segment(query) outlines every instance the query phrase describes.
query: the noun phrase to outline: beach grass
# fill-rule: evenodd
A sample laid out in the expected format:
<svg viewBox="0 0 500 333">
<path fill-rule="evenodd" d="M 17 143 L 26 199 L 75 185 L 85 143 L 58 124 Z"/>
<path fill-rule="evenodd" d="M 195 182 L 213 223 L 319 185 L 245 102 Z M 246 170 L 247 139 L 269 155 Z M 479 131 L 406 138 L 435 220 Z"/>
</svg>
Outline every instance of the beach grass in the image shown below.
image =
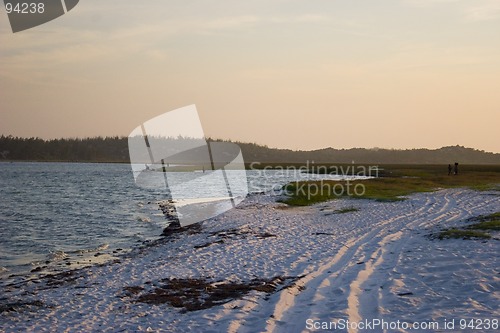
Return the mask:
<svg viewBox="0 0 500 333">
<path fill-rule="evenodd" d="M 482 230 L 500 230 L 500 221 L 498 220 L 494 221 L 487 221 L 478 223 L 471 226 L 470 227 L 471 229 Z"/>
<path fill-rule="evenodd" d="M 442 240 L 443 239 L 447 239 L 451 238 L 458 239 L 469 239 L 473 238 L 486 239 L 492 238 L 490 237 L 492 236 L 487 233 L 479 231 L 473 230 L 465 230 L 453 228 L 452 229 L 446 230 L 439 233 L 438 238 Z"/>
<path fill-rule="evenodd" d="M 475 221 L 479 221 L 477 223 L 473 224 L 468 227 L 470 229 L 481 230 L 485 230 L 500 231 L 500 212 L 496 212 L 485 216 L 480 216 L 471 220 Z"/>
<path fill-rule="evenodd" d="M 286 195 L 282 202 L 296 206 L 305 206 L 342 197 L 348 197 L 358 199 L 369 199 L 379 201 L 398 201 L 403 200 L 412 193 L 429 192 L 444 188 L 468 188 L 481 191 L 490 190 L 499 190 L 500 178 L 500 166 L 462 166 L 458 175 L 448 175 L 446 166 L 414 165 L 410 166 L 392 165 L 390 166 L 381 166 L 379 177 L 364 180 L 344 181 L 325 180 L 303 181 L 288 183 L 283 189 Z"/>
<path fill-rule="evenodd" d="M 437 236 L 438 239 L 458 238 L 467 239 L 477 238 L 482 239 L 488 239 L 492 237 L 487 231 L 500 231 L 500 211 L 495 213 L 491 214 L 483 216 L 483 215 L 471 218 L 467 221 L 475 221 L 476 223 L 472 224 L 460 229 L 456 228 L 441 231 Z"/>
</svg>

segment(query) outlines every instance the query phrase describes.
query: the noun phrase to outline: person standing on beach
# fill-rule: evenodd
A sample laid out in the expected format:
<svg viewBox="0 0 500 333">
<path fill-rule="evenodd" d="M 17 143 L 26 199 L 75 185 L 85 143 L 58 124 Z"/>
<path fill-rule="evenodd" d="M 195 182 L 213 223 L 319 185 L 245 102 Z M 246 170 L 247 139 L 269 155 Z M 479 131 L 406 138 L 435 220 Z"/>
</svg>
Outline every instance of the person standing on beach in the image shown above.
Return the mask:
<svg viewBox="0 0 500 333">
<path fill-rule="evenodd" d="M 451 175 L 452 169 L 452 167 L 450 163 L 448 166 L 448 175 Z"/>
<path fill-rule="evenodd" d="M 458 175 L 458 164 L 459 163 L 455 162 L 454 169 L 454 175 Z"/>
</svg>

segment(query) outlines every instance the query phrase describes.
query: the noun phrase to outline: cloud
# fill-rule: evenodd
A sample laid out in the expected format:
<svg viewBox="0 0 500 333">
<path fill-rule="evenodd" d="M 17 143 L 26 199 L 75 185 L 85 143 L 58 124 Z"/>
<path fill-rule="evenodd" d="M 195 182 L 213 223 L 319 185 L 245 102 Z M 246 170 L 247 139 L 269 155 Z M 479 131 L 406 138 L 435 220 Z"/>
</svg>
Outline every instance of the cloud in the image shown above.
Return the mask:
<svg viewBox="0 0 500 333">
<path fill-rule="evenodd" d="M 128 14 L 124 13 L 116 18 L 117 22 L 113 26 L 105 22 L 97 22 L 93 26 L 95 11 L 89 6 L 82 6 L 74 17 L 60 21 L 18 34 L 12 34 L 7 31 L 3 32 L 4 43 L 0 43 L 0 75 L 28 82 L 42 84 L 46 83 L 46 76 L 37 73 L 59 71 L 63 69 L 82 65 L 86 67 L 101 63 L 112 63 L 118 59 L 140 55 L 141 59 L 161 62 L 168 58 L 168 49 L 169 40 L 178 37 L 197 35 L 213 35 L 230 32 L 240 33 L 242 29 L 254 28 L 260 24 L 294 24 L 319 22 L 328 20 L 324 15 L 310 13 L 306 14 L 283 16 L 249 15 L 227 15 L 199 17 L 172 17 L 167 20 L 157 16 L 148 20 L 140 19 L 123 23 Z"/>
</svg>

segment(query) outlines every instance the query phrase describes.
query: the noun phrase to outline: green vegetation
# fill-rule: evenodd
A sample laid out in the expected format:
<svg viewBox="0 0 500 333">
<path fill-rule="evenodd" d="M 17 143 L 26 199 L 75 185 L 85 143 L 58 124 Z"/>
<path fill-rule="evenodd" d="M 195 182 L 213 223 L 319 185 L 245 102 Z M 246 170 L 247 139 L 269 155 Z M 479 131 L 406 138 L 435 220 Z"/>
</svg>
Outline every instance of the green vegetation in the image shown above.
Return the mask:
<svg viewBox="0 0 500 333">
<path fill-rule="evenodd" d="M 99 137 L 82 139 L 76 138 L 45 140 L 38 138 L 24 138 L 0 135 L 0 160 L 8 160 L 23 161 L 27 160 L 36 161 L 57 161 L 80 162 L 129 162 L 129 155 L 126 137 Z"/>
<path fill-rule="evenodd" d="M 470 219 L 470 221 L 480 221 L 476 223 L 471 225 L 470 225 L 463 229 L 458 229 L 454 228 L 440 232 L 437 237 L 440 239 L 455 238 L 459 238 L 468 239 L 475 238 L 488 239 L 492 236 L 488 233 L 484 232 L 485 230 L 498 231 L 500 230 L 500 212 L 497 212 L 486 216 L 481 216 Z"/>
<path fill-rule="evenodd" d="M 453 228 L 453 229 L 446 230 L 441 232 L 438 236 L 439 239 L 447 239 L 452 238 L 459 239 L 459 238 L 466 239 L 477 238 L 484 239 L 488 239 L 492 236 L 488 234 L 483 232 L 472 230 L 465 230 L 457 229 Z"/>
<path fill-rule="evenodd" d="M 500 166 L 461 166 L 458 175 L 452 175 L 448 176 L 446 166 L 417 166 L 400 166 L 388 165 L 383 167 L 379 178 L 351 181 L 304 181 L 289 183 L 283 188 L 288 197 L 281 201 L 290 205 L 304 206 L 342 197 L 348 197 L 381 201 L 396 201 L 405 200 L 405 197 L 413 193 L 434 191 L 441 188 L 470 188 L 476 190 L 492 190 L 499 189 L 500 179 Z"/>
<path fill-rule="evenodd" d="M 485 216 L 480 216 L 471 220 L 475 221 L 479 221 L 478 222 L 468 227 L 469 229 L 484 230 L 492 230 L 496 231 L 500 230 L 500 212 L 498 212 Z"/>
<path fill-rule="evenodd" d="M 500 221 L 498 220 L 494 221 L 482 222 L 470 226 L 470 229 L 483 230 L 500 230 Z"/>
<path fill-rule="evenodd" d="M 359 209 L 354 207 L 345 207 L 347 208 L 338 209 L 340 210 L 336 210 L 332 213 L 338 214 L 342 214 L 346 213 L 359 211 Z"/>
<path fill-rule="evenodd" d="M 318 182 L 293 182 L 284 186 L 284 190 L 289 196 L 281 201 L 289 205 L 298 206 L 305 206 L 314 204 L 319 202 L 323 202 L 332 199 L 331 195 L 330 190 L 326 185 L 322 187 L 319 191 L 312 190 L 314 186 L 320 186 L 325 185 Z"/>
</svg>

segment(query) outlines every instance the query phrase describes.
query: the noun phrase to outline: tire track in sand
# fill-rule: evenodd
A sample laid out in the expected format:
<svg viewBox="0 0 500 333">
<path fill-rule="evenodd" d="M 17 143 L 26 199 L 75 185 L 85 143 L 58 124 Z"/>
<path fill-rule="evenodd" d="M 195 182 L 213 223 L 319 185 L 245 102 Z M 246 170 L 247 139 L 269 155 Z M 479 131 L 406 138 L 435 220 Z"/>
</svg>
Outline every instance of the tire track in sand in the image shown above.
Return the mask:
<svg viewBox="0 0 500 333">
<path fill-rule="evenodd" d="M 277 332 L 287 332 L 302 331 L 308 318 L 322 318 L 329 321 L 333 318 L 332 314 L 348 316 L 351 321 L 357 321 L 367 318 L 378 318 L 384 310 L 381 305 L 384 294 L 389 290 L 383 290 L 383 286 L 389 275 L 388 273 L 397 266 L 399 256 L 409 238 L 414 237 L 414 231 L 423 227 L 433 226 L 444 221 L 457 220 L 472 215 L 472 211 L 488 205 L 494 199 L 469 202 L 464 196 L 465 190 L 445 190 L 411 199 L 418 208 L 414 211 L 391 217 L 376 224 L 371 232 L 362 236 L 351 238 L 337 253 L 332 260 L 322 266 L 315 272 L 298 281 L 294 287 L 281 291 L 278 297 L 271 299 L 276 302 L 267 306 L 263 306 L 262 310 L 252 314 L 263 318 L 270 317 L 260 331 Z M 448 214 L 453 209 L 456 213 Z M 355 263 L 358 258 L 362 260 Z"/>
<path fill-rule="evenodd" d="M 378 243 L 383 237 L 393 226 L 396 221 L 410 218 L 422 211 L 426 210 L 427 206 L 433 203 L 434 199 L 430 196 L 425 198 L 425 202 L 417 210 L 384 219 L 375 224 L 368 233 L 362 234 L 363 229 L 356 230 L 358 234 L 346 241 L 331 260 L 322 265 L 315 271 L 298 280 L 292 287 L 285 289 L 271 297 L 268 303 L 254 303 L 246 309 L 248 314 L 231 321 L 228 332 L 243 332 L 247 326 L 248 331 L 279 331 L 290 332 L 303 330 L 306 318 L 311 316 L 311 308 L 322 296 L 318 296 L 317 290 L 322 289 L 330 285 L 330 281 L 334 281 L 336 285 L 330 286 L 339 289 L 346 284 L 346 276 L 353 280 L 362 266 L 355 263 L 359 258 L 364 259 L 361 253 L 363 248 L 372 243 Z M 269 318 L 264 322 L 262 318 Z"/>
<path fill-rule="evenodd" d="M 382 218 L 374 223 L 369 232 L 362 228 L 354 228 L 352 236 L 339 247 L 335 255 L 312 272 L 297 281 L 294 285 L 264 299 L 257 295 L 233 303 L 216 316 L 227 322 L 227 332 L 253 332 L 257 331 L 276 332 L 298 332 L 304 330 L 307 318 L 330 321 L 340 317 L 355 321 L 371 318 L 379 318 L 384 312 L 383 303 L 384 295 L 391 292 L 388 287 L 384 289 L 390 272 L 395 271 L 400 255 L 409 239 L 427 228 L 435 226 L 439 223 L 458 220 L 471 215 L 473 210 L 486 206 L 494 199 L 484 201 L 484 196 L 479 200 L 468 201 L 468 196 L 463 194 L 469 190 L 445 190 L 432 193 L 414 196 L 407 202 L 405 207 L 392 211 L 395 206 L 388 204 L 377 204 L 383 211 L 379 214 L 373 214 L 372 219 Z M 235 306 L 243 310 L 236 313 L 231 309 Z"/>
</svg>

